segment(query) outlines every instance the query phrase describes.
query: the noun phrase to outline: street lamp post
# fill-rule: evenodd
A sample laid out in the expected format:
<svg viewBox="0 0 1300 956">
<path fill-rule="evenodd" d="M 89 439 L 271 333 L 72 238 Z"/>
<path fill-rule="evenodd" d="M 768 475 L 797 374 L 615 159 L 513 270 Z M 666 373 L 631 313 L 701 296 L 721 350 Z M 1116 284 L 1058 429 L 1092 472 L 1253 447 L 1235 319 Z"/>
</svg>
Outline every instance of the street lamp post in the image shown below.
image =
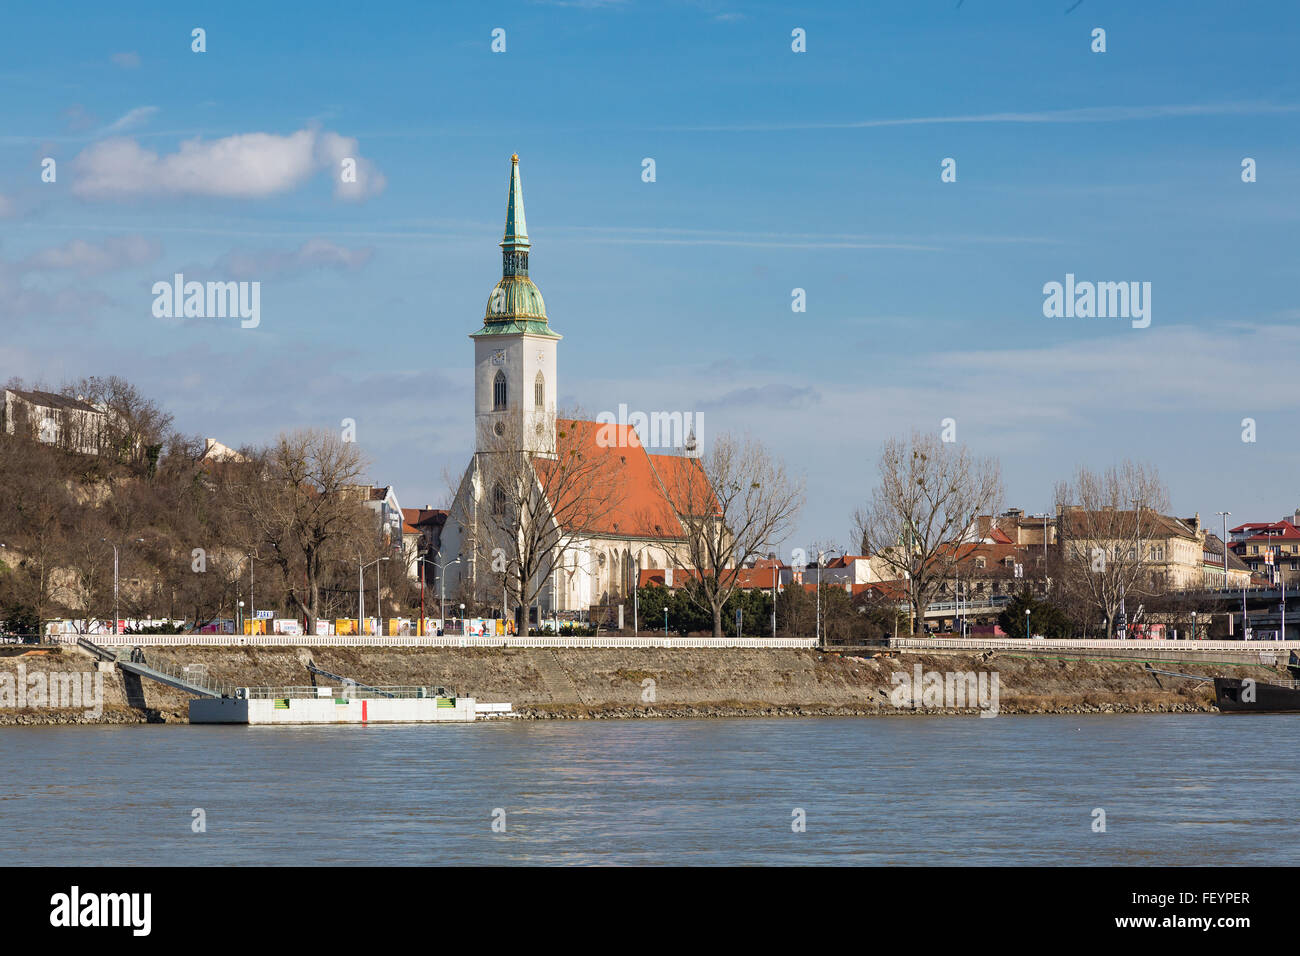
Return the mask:
<svg viewBox="0 0 1300 956">
<path fill-rule="evenodd" d="M 633 554 L 634 566 L 633 564 L 634 579 L 632 582 L 632 587 L 634 602 L 634 635 L 639 634 L 639 589 L 640 565 L 641 555 L 644 551 L 649 549 L 653 545 L 645 545 L 638 549 L 634 549 Z"/>
<path fill-rule="evenodd" d="M 820 621 L 820 588 L 821 552 L 818 548 L 817 557 L 816 601 L 815 634 L 818 646 L 821 646 Z"/>
<path fill-rule="evenodd" d="M 246 554 L 239 562 L 248 561 L 250 568 L 250 583 L 249 606 L 250 636 L 255 632 L 257 619 L 254 595 L 254 561 L 261 557 L 255 550 Z M 242 622 L 237 622 L 238 629 L 242 634 Z M 236 569 L 238 577 L 238 563 Z"/>
<path fill-rule="evenodd" d="M 1027 607 L 1025 611 L 1026 619 L 1026 638 L 1029 638 L 1031 636 L 1030 627 L 1030 621 L 1031 609 Z"/>
<path fill-rule="evenodd" d="M 817 551 L 817 577 L 816 590 L 817 594 L 816 617 L 816 635 L 818 647 L 822 646 L 822 637 L 820 629 L 820 573 L 823 557 L 828 554 L 833 555 L 838 553 L 838 549 L 832 549 L 828 551 L 823 551 L 819 548 Z"/>
<path fill-rule="evenodd" d="M 359 620 L 359 630 L 364 636 L 364 570 L 373 564 L 377 566 L 379 562 L 389 561 L 388 557 L 381 557 L 362 565 L 360 554 L 358 558 L 359 566 Z M 377 599 L 379 596 L 379 572 L 377 567 L 376 577 L 377 581 Z M 377 631 L 381 626 L 381 619 L 377 617 Z M 381 613 L 380 605 L 377 605 L 377 614 Z"/>
<path fill-rule="evenodd" d="M 780 565 L 779 558 L 776 557 L 777 552 L 774 550 L 770 552 L 773 556 L 773 579 L 772 594 L 771 625 L 772 636 L 775 640 L 776 634 L 776 604 L 778 585 L 778 574 Z M 772 543 L 764 541 L 759 547 L 765 549 L 772 548 Z"/>
<path fill-rule="evenodd" d="M 115 636 L 119 634 L 120 622 L 119 599 L 119 550 L 117 545 L 113 543 L 114 561 L 114 615 L 113 632 Z"/>
<path fill-rule="evenodd" d="M 111 545 L 114 555 L 114 613 L 113 632 L 115 636 L 120 635 L 119 623 L 120 619 L 119 604 L 119 549 L 117 544 L 113 543 Z M 143 543 L 144 538 L 138 538 L 134 540 L 139 543 Z M 101 538 L 101 541 L 108 543 L 106 538 Z"/>
<path fill-rule="evenodd" d="M 1227 518 L 1232 512 L 1224 511 L 1216 513 L 1223 518 L 1223 553 L 1224 589 L 1228 589 L 1228 566 L 1227 557 L 1228 545 Z"/>
<path fill-rule="evenodd" d="M 436 562 L 432 562 L 439 571 L 440 595 L 440 618 L 442 622 L 442 626 L 445 634 L 445 569 L 453 565 L 460 563 L 461 559 L 459 556 L 452 561 L 439 564 Z"/>
</svg>

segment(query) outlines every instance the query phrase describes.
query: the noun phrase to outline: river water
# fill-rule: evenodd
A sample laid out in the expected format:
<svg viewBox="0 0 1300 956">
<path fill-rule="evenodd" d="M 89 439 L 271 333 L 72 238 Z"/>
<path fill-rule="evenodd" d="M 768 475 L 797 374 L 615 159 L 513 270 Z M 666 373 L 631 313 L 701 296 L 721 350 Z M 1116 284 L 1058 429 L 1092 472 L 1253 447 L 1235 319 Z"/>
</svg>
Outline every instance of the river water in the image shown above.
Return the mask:
<svg viewBox="0 0 1300 956">
<path fill-rule="evenodd" d="M 10 728 L 0 729 L 0 865 L 249 864 L 1062 864 L 1300 864 L 1299 773 L 1294 756 L 1300 716 L 1172 716 L 562 721 L 503 721 L 461 725 L 302 727 L 157 726 Z M 196 807 L 203 811 L 207 832 L 193 832 Z M 1105 811 L 1106 832 L 1094 832 L 1097 808 Z"/>
</svg>

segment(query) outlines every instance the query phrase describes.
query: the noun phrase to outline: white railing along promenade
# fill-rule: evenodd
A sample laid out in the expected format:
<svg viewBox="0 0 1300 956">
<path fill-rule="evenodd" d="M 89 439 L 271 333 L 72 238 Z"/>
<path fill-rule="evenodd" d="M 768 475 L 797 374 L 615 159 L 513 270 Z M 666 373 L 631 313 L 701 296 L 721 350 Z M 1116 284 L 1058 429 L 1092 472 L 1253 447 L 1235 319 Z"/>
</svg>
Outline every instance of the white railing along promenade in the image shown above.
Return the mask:
<svg viewBox="0 0 1300 956">
<path fill-rule="evenodd" d="M 128 635 L 97 634 L 89 636 L 94 643 L 105 647 L 128 646 L 154 647 L 189 646 L 220 647 L 330 647 L 519 648 L 554 648 L 630 649 L 643 648 L 813 648 L 819 645 L 816 638 L 687 637 L 641 636 L 572 637 L 560 636 L 464 636 L 460 635 L 428 636 L 325 636 L 186 634 L 168 635 Z M 60 634 L 49 638 L 55 643 L 75 644 L 79 635 Z"/>
<path fill-rule="evenodd" d="M 1137 650 L 1161 650 L 1259 652 L 1275 652 L 1300 651 L 1300 641 L 1227 641 L 1148 639 L 1071 639 L 986 638 L 891 638 L 890 643 L 891 648 L 906 649 L 1016 650 Z"/>
</svg>

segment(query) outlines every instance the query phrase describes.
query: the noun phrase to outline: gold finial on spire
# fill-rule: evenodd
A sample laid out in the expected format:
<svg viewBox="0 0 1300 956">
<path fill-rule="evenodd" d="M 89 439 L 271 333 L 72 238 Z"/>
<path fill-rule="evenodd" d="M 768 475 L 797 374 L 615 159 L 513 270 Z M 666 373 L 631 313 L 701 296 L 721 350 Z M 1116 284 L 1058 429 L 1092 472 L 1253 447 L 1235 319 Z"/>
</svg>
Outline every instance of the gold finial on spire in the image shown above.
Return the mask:
<svg viewBox="0 0 1300 956">
<path fill-rule="evenodd" d="M 512 163 L 517 164 L 519 159 L 517 153 L 513 154 L 512 155 Z"/>
</svg>

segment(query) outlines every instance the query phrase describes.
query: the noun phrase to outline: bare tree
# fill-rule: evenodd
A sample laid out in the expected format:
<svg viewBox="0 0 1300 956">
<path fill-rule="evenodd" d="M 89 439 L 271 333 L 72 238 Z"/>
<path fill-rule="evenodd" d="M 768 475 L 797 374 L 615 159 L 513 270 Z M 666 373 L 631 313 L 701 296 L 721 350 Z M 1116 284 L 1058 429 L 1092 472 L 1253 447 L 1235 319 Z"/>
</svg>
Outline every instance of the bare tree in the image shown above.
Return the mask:
<svg viewBox="0 0 1300 956">
<path fill-rule="evenodd" d="M 262 560 L 274 563 L 283 575 L 287 599 L 307 620 L 308 633 L 314 633 L 320 610 L 321 586 L 330 561 L 348 560 L 355 551 L 362 555 L 378 548 L 378 535 L 373 515 L 364 507 L 353 490 L 367 465 L 356 447 L 328 430 L 304 430 L 281 435 L 269 451 L 246 463 L 222 471 L 234 508 L 250 528 L 246 550 L 257 550 Z"/>
<path fill-rule="evenodd" d="M 1106 636 L 1113 636 L 1116 618 L 1127 596 L 1149 596 L 1155 592 L 1150 541 L 1168 507 L 1168 494 L 1155 469 L 1128 460 L 1099 474 L 1080 466 L 1072 482 L 1059 482 L 1055 492 L 1060 540 L 1061 572 L 1065 589 L 1105 618 Z"/>
<path fill-rule="evenodd" d="M 994 458 L 976 458 L 965 446 L 942 442 L 938 436 L 913 432 L 909 440 L 893 438 L 885 442 L 879 461 L 880 483 L 873 491 L 869 505 L 857 511 L 854 519 L 864 553 L 879 558 L 903 582 L 912 611 L 914 633 L 924 633 L 924 613 L 944 579 L 947 556 L 955 545 L 971 539 L 978 515 L 994 513 L 1002 496 L 1000 467 Z"/>
<path fill-rule="evenodd" d="M 516 440 L 510 435 L 489 438 L 485 449 L 477 454 L 464 480 L 473 486 L 464 490 L 476 504 L 468 524 L 465 551 L 469 554 L 480 599 L 489 583 L 504 589 L 506 602 L 515 607 L 516 632 L 523 634 L 528 622 L 528 611 L 556 570 L 564 566 L 567 555 L 582 549 L 588 531 L 602 526 L 624 501 L 625 489 L 614 450 L 601 448 L 588 433 L 597 423 L 563 418 L 555 419 L 556 448 L 554 457 L 517 450 Z"/>
<path fill-rule="evenodd" d="M 686 590 L 695 603 L 712 614 L 714 637 L 723 636 L 722 608 L 738 585 L 736 570 L 769 547 L 785 539 L 803 503 L 803 483 L 788 476 L 783 463 L 773 457 L 760 442 L 720 434 L 707 454 L 668 459 L 668 465 L 659 470 L 666 494 L 683 528 L 684 544 L 680 550 L 667 549 L 675 566 L 690 574 L 698 575 L 698 586 Z"/>
<path fill-rule="evenodd" d="M 8 600 L 30 604 L 42 625 L 50 615 L 55 572 L 67 552 L 70 533 L 69 524 L 78 511 L 64 483 L 57 478 L 53 451 L 0 433 L 0 487 L 6 492 L 0 496 L 0 536 L 5 539 L 10 558 L 16 551 L 23 555 L 15 570 L 19 573 L 9 582 L 17 590 Z"/>
<path fill-rule="evenodd" d="M 115 375 L 104 377 L 92 376 L 63 387 L 64 396 L 80 398 L 105 410 L 106 422 L 101 441 L 101 453 L 112 453 L 122 460 L 137 465 L 155 465 L 168 438 L 173 418 L 156 403 L 146 397 L 131 383 Z"/>
</svg>

